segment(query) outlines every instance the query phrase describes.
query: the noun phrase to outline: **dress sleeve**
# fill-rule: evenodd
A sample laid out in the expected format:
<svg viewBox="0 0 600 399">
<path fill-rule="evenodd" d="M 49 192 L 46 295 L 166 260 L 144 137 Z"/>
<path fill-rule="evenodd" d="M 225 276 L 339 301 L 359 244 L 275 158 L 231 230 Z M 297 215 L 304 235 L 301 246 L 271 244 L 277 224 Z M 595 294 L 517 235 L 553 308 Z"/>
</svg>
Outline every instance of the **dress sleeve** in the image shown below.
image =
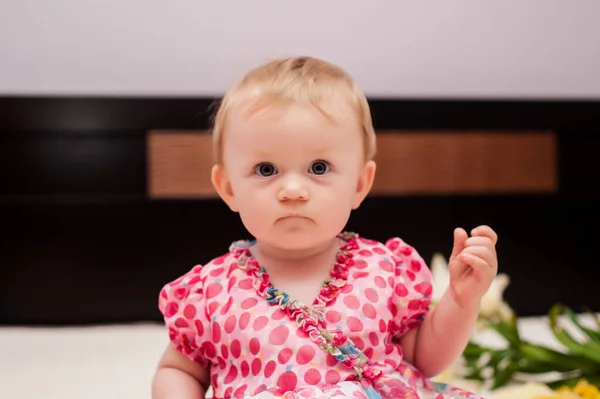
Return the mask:
<svg viewBox="0 0 600 399">
<path fill-rule="evenodd" d="M 391 299 L 390 308 L 393 315 L 392 332 L 394 336 L 399 336 L 419 326 L 424 319 L 430 307 L 432 292 L 432 274 L 426 263 L 414 248 L 398 237 L 394 237 L 388 240 L 385 245 L 392 251 L 395 265 L 394 291 Z"/>
<path fill-rule="evenodd" d="M 210 355 L 210 346 L 213 345 L 209 338 L 210 326 L 205 310 L 204 283 L 206 278 L 202 276 L 202 266 L 198 265 L 182 276 L 164 286 L 160 292 L 158 306 L 169 332 L 169 339 L 176 349 L 192 360 L 207 366 L 209 361 L 206 355 Z"/>
</svg>

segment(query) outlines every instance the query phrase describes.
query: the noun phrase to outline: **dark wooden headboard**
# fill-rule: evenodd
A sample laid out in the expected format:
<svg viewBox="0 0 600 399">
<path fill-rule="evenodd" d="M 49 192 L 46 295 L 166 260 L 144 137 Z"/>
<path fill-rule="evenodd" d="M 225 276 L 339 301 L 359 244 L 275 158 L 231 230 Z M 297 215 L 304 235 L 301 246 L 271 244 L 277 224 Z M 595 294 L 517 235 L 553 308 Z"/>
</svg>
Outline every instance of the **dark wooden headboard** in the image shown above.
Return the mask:
<svg viewBox="0 0 600 399">
<path fill-rule="evenodd" d="M 214 194 L 207 178 L 210 165 L 209 106 L 213 99 L 149 98 L 98 98 L 2 97 L 0 103 L 0 224 L 3 233 L 0 248 L 0 323 L 49 325 L 129 322 L 161 320 L 156 306 L 159 287 L 185 271 L 224 252 L 233 239 L 248 237 L 237 215 L 231 213 Z M 505 297 L 521 316 L 543 314 L 558 300 L 579 309 L 584 306 L 600 311 L 600 297 L 594 293 L 600 274 L 598 243 L 600 239 L 600 101 L 385 100 L 370 99 L 380 143 L 378 176 L 372 196 L 354 214 L 347 228 L 379 240 L 398 235 L 416 247 L 427 261 L 437 251 L 450 254 L 453 227 L 470 228 L 482 223 L 491 224 L 500 234 L 498 248 L 501 272 L 509 273 L 512 281 Z"/>
</svg>

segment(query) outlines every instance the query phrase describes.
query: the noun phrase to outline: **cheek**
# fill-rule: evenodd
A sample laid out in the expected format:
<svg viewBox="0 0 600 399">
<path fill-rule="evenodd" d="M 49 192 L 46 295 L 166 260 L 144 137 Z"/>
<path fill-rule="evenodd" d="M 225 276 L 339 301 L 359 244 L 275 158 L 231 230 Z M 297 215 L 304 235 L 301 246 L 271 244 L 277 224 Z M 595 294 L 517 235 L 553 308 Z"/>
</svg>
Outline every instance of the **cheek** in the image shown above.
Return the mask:
<svg viewBox="0 0 600 399">
<path fill-rule="evenodd" d="M 249 232 L 254 236 L 263 234 L 265 222 L 271 219 L 272 208 L 265 196 L 264 190 L 261 190 L 255 187 L 251 184 L 242 184 L 238 186 L 238 191 L 236 194 L 236 203 L 239 215 L 243 223 Z"/>
<path fill-rule="evenodd" d="M 338 179 L 325 187 L 319 187 L 320 192 L 319 199 L 319 207 L 323 216 L 329 219 L 334 219 L 346 216 L 351 208 L 353 203 L 356 191 L 356 185 L 352 179 L 344 178 L 346 179 Z"/>
<path fill-rule="evenodd" d="M 334 200 L 335 200 L 343 204 L 346 200 L 351 201 L 356 191 L 357 186 L 358 182 L 358 178 L 354 176 L 345 176 L 337 177 L 331 181 L 327 188 Z"/>
<path fill-rule="evenodd" d="M 265 213 L 269 208 L 264 206 L 270 194 L 267 188 L 260 184 L 260 182 L 252 179 L 243 179 L 239 181 L 236 181 L 233 185 L 234 194 L 236 199 L 236 203 L 241 211 L 247 211 L 255 213 Z"/>
</svg>

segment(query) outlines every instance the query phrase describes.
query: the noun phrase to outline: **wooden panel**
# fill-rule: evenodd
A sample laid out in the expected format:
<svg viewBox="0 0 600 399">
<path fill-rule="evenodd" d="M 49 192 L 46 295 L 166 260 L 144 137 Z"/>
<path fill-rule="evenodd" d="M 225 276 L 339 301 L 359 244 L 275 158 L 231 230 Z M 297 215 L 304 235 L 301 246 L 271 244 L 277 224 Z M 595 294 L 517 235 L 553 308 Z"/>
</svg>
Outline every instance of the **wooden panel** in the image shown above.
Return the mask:
<svg viewBox="0 0 600 399">
<path fill-rule="evenodd" d="M 396 131 L 392 132 L 380 132 L 378 136 L 377 174 L 372 193 L 376 195 L 456 194 L 535 193 L 551 193 L 556 191 L 558 168 L 556 159 L 557 147 L 556 135 L 551 132 L 405 132 Z M 148 135 L 149 167 L 149 196 L 156 198 L 185 198 L 208 197 L 216 195 L 210 181 L 210 169 L 212 165 L 212 147 L 210 135 L 199 132 L 167 132 L 155 131 Z"/>
<path fill-rule="evenodd" d="M 556 139 L 555 134 L 548 132 L 493 133 L 487 132 L 460 133 L 441 132 L 433 133 L 378 134 L 378 171 L 373 191 L 380 194 L 447 194 L 536 193 L 547 193 L 557 190 Z"/>
<path fill-rule="evenodd" d="M 173 132 L 162 132 L 158 131 L 149 133 L 148 138 L 148 180 L 149 196 L 156 198 L 181 198 L 212 197 L 217 195 L 210 180 L 211 169 L 213 164 L 211 135 L 199 131 Z"/>
</svg>

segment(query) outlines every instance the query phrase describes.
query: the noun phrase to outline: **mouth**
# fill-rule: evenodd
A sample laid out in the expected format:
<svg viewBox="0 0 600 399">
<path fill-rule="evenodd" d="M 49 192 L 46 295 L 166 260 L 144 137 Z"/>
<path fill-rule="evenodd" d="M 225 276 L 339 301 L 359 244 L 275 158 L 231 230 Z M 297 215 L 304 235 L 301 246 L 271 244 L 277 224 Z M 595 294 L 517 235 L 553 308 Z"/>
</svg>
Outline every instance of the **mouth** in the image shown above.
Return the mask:
<svg viewBox="0 0 600 399">
<path fill-rule="evenodd" d="M 280 220 L 293 219 L 306 219 L 306 217 L 298 213 L 289 213 L 280 218 Z"/>
</svg>

